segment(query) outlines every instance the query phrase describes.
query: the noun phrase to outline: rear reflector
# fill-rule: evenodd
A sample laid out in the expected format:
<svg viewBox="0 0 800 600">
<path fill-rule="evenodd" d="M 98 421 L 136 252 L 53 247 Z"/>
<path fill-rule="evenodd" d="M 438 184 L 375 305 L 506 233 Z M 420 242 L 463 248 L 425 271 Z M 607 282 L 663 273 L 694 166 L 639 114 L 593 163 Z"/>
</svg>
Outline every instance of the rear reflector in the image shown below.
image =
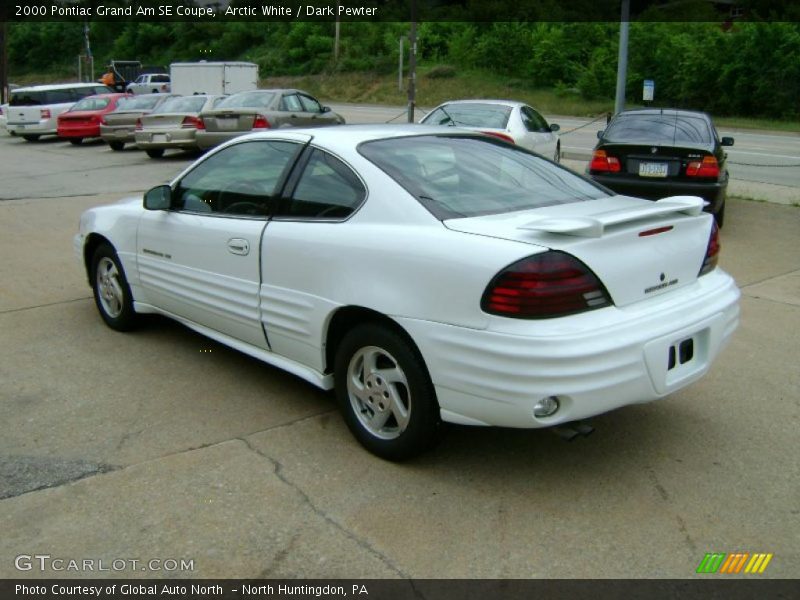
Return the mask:
<svg viewBox="0 0 800 600">
<path fill-rule="evenodd" d="M 702 161 L 693 161 L 687 164 L 686 175 L 690 177 L 711 178 L 719 178 L 719 166 L 717 160 L 714 156 L 709 155 L 704 157 Z"/>
<path fill-rule="evenodd" d="M 718 258 L 720 250 L 719 229 L 715 219 L 712 222 L 712 227 L 704 261 L 698 275 L 701 276 L 710 272 L 716 268 L 718 262 Z"/>
<path fill-rule="evenodd" d="M 143 126 L 142 122 L 140 118 L 137 118 L 135 125 L 135 130 L 137 131 L 141 131 L 143 130 Z"/>
<path fill-rule="evenodd" d="M 673 229 L 673 226 L 665 226 L 640 232 L 638 235 L 640 237 L 646 237 L 663 233 L 667 232 Z"/>
<path fill-rule="evenodd" d="M 491 136 L 513 144 L 515 144 L 515 140 L 510 136 L 506 134 L 498 132 L 492 131 L 482 131 L 483 134 Z"/>
<path fill-rule="evenodd" d="M 587 266 L 571 255 L 558 251 L 548 251 L 518 261 L 508 266 L 495 276 L 486 289 L 481 300 L 481 307 L 486 313 L 514 318 L 529 319 L 552 318 L 578 313 L 611 305 L 610 297 L 602 284 Z"/>
<path fill-rule="evenodd" d="M 40 118 L 43 119 L 50 119 L 51 117 L 51 111 L 48 109 L 40 109 Z"/>
<path fill-rule="evenodd" d="M 611 172 L 621 172 L 621 163 L 617 157 L 607 155 L 606 150 L 595 150 L 589 166 L 590 172 L 596 173 Z"/>
</svg>

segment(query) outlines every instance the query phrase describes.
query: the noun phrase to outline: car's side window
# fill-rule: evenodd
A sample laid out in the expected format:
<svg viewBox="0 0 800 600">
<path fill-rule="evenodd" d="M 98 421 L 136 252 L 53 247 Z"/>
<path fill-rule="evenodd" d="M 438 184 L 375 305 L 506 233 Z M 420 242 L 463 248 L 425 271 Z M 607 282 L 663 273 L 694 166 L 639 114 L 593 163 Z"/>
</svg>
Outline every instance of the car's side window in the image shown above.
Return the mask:
<svg viewBox="0 0 800 600">
<path fill-rule="evenodd" d="M 524 125 L 528 131 L 537 132 L 548 132 L 549 128 L 545 119 L 536 111 L 528 106 L 521 107 L 521 114 Z"/>
<path fill-rule="evenodd" d="M 303 109 L 301 104 L 296 94 L 292 94 L 290 95 L 286 95 L 281 99 L 280 108 L 281 111 L 301 112 Z"/>
<path fill-rule="evenodd" d="M 299 97 L 305 112 L 311 112 L 318 113 L 322 112 L 322 108 L 319 102 L 312 98 L 308 96 L 300 94 Z"/>
<path fill-rule="evenodd" d="M 180 180 L 173 193 L 173 209 L 189 212 L 256 217 L 266 217 L 273 213 L 278 201 L 279 186 L 302 146 L 292 142 L 263 140 L 240 143 L 226 148 L 208 158 Z"/>
<path fill-rule="evenodd" d="M 366 189 L 354 172 L 340 160 L 321 150 L 314 149 L 305 167 L 289 200 L 278 216 L 286 218 L 297 218 L 342 219 L 347 217 L 359 207 L 366 195 Z"/>
</svg>

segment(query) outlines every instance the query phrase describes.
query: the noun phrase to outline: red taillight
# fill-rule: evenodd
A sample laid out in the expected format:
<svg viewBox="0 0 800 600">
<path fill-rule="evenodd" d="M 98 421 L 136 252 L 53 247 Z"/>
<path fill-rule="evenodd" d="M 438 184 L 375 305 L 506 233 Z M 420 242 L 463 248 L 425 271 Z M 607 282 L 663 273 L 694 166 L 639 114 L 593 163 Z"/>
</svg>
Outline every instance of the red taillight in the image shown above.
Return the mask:
<svg viewBox="0 0 800 600">
<path fill-rule="evenodd" d="M 510 136 L 506 134 L 498 132 L 492 131 L 481 131 L 486 135 L 492 136 L 508 142 L 514 144 L 515 144 L 515 140 Z"/>
<path fill-rule="evenodd" d="M 255 129 L 263 129 L 270 128 L 270 123 L 264 115 L 256 115 L 252 127 Z"/>
<path fill-rule="evenodd" d="M 135 125 L 135 130 L 138 131 L 142 131 L 143 129 L 143 124 L 141 120 L 141 118 L 137 118 Z"/>
<path fill-rule="evenodd" d="M 51 111 L 48 109 L 40 109 L 40 118 L 43 119 L 50 119 L 51 117 Z"/>
<path fill-rule="evenodd" d="M 490 282 L 481 301 L 481 307 L 486 313 L 515 318 L 533 319 L 557 317 L 609 306 L 611 301 L 604 287 L 588 267 L 571 255 L 558 251 L 550 251 L 525 258 L 505 268 Z"/>
<path fill-rule="evenodd" d="M 100 123 L 103 125 L 108 125 L 107 120 L 106 122 L 105 116 L 102 116 L 100 119 Z"/>
<path fill-rule="evenodd" d="M 201 118 L 197 117 L 190 116 L 186 116 L 183 120 L 181 124 L 181 128 L 186 128 L 205 129 L 204 123 Z"/>
<path fill-rule="evenodd" d="M 708 155 L 704 157 L 702 161 L 693 161 L 688 163 L 686 170 L 686 175 L 691 177 L 712 178 L 719 178 L 719 167 L 716 157 Z"/>
<path fill-rule="evenodd" d="M 700 276 L 710 272 L 716 268 L 720 249 L 719 229 L 715 219 L 712 223 L 712 227 L 705 257 L 698 276 Z"/>
<path fill-rule="evenodd" d="M 589 168 L 591 172 L 621 172 L 621 164 L 618 158 L 612 156 L 608 156 L 605 150 L 595 150 L 592 157 Z"/>
<path fill-rule="evenodd" d="M 161 88 L 162 92 L 166 92 L 167 90 L 167 85 L 165 84 L 161 86 Z"/>
</svg>

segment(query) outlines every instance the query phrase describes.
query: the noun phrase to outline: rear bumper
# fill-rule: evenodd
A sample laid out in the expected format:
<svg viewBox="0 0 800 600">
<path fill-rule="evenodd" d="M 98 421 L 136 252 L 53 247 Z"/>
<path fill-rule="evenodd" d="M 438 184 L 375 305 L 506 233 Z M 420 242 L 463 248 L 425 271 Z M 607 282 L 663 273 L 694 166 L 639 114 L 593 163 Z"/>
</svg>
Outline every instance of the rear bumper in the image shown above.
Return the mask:
<svg viewBox="0 0 800 600">
<path fill-rule="evenodd" d="M 55 119 L 47 119 L 36 122 L 19 122 L 7 121 L 6 127 L 8 132 L 20 135 L 55 135 L 57 132 L 57 123 Z"/>
<path fill-rule="evenodd" d="M 79 138 L 100 137 L 100 128 L 99 123 L 95 125 L 58 126 L 57 135 L 62 138 Z"/>
<path fill-rule="evenodd" d="M 724 200 L 727 188 L 727 180 L 720 182 L 701 182 L 669 181 L 636 177 L 616 176 L 588 174 L 593 180 L 620 194 L 648 199 L 658 199 L 675 195 L 687 195 L 698 196 L 711 203 L 707 209 L 711 212 L 716 212 Z"/>
<path fill-rule="evenodd" d="M 737 327 L 739 316 L 739 290 L 730 276 L 718 269 L 677 293 L 650 299 L 620 308 L 612 307 L 560 319 L 521 322 L 514 334 L 472 329 L 404 318 L 395 319 L 408 331 L 419 347 L 435 386 L 443 420 L 463 424 L 532 428 L 545 427 L 590 417 L 627 405 L 655 400 L 681 389 L 703 376 Z M 689 339 L 693 339 L 694 357 L 669 369 L 669 348 Z M 545 418 L 533 417 L 534 403 L 547 396 L 558 396 L 561 408 L 553 415 Z"/>
<path fill-rule="evenodd" d="M 196 142 L 198 147 L 202 149 L 206 149 L 214 147 L 239 136 L 251 133 L 251 131 L 218 132 L 210 132 L 201 130 L 196 132 Z"/>
<path fill-rule="evenodd" d="M 115 142 L 115 141 L 127 143 L 131 143 L 135 141 L 134 135 L 135 131 L 134 127 L 126 126 L 112 126 L 100 125 L 100 135 L 104 141 L 109 142 Z"/>
</svg>

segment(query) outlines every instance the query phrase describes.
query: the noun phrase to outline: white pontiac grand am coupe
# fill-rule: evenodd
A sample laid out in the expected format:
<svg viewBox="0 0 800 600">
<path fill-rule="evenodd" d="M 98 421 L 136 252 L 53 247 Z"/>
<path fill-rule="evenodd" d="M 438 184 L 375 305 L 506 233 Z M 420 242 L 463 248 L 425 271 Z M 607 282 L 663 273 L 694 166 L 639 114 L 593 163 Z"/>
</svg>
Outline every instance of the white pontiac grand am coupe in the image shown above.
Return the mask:
<svg viewBox="0 0 800 600">
<path fill-rule="evenodd" d="M 102 318 L 112 329 L 129 330 L 141 313 L 160 313 L 233 348 L 284 369 L 324 389 L 334 389 L 347 424 L 360 443 L 379 456 L 399 461 L 425 450 L 436 439 L 441 422 L 526 428 L 563 425 L 623 406 L 661 398 L 701 378 L 737 327 L 739 291 L 732 278 L 716 266 L 720 246 L 717 228 L 697 197 L 671 197 L 654 202 L 618 195 L 520 147 L 474 132 L 416 125 L 381 125 L 279 130 L 237 137 L 196 161 L 168 185 L 157 186 L 144 195 L 84 212 L 75 242 Z"/>
</svg>

